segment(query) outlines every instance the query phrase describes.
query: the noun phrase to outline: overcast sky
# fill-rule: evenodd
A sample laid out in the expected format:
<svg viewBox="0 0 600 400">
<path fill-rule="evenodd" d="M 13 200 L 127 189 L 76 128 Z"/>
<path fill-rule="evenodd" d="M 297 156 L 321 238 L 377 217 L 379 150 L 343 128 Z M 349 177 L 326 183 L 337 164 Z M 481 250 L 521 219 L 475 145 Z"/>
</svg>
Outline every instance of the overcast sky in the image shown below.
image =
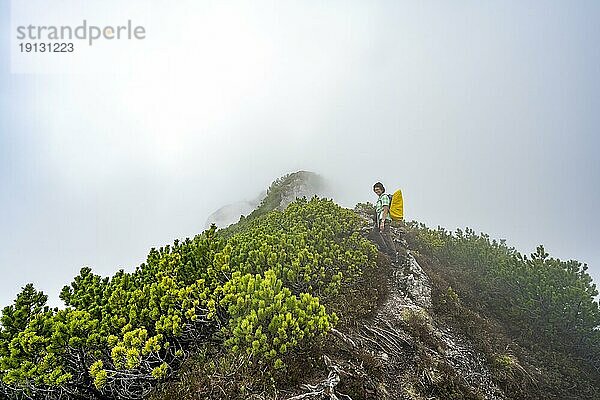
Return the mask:
<svg viewBox="0 0 600 400">
<path fill-rule="evenodd" d="M 380 179 L 389 189 L 403 188 L 407 218 L 452 229 L 468 226 L 505 240 L 520 251 L 529 254 L 541 243 L 552 256 L 587 262 L 596 281 L 600 278 L 600 159 L 597 154 L 600 147 L 600 3 L 596 1 L 412 1 L 326 1 L 216 2 L 194 1 L 128 3 L 129 9 L 103 6 L 102 15 L 120 23 L 129 19 L 146 26 L 147 38 L 127 45 L 136 56 L 95 65 L 110 72 L 47 73 L 11 73 L 11 40 L 16 34 L 11 25 L 10 2 L 1 1 L 0 14 L 0 306 L 8 305 L 28 281 L 49 295 L 51 305 L 60 305 L 58 293 L 85 265 L 104 276 L 123 268 L 130 271 L 144 260 L 148 250 L 201 232 L 208 215 L 227 202 L 252 199 L 278 176 L 301 169 L 318 172 L 333 183 L 336 200 L 346 206 L 373 199 L 372 184 Z M 106 3 L 90 1 L 87 14 L 73 18 L 94 20 L 94 7 Z M 107 42 L 93 48 L 110 51 Z"/>
</svg>

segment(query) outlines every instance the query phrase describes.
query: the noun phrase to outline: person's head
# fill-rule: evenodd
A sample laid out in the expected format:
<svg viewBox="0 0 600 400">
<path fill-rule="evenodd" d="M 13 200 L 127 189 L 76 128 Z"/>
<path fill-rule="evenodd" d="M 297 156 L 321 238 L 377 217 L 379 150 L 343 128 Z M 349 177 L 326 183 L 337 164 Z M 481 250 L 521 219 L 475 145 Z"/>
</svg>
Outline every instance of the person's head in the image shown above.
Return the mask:
<svg viewBox="0 0 600 400">
<path fill-rule="evenodd" d="M 378 182 L 374 184 L 373 189 L 375 193 L 379 196 L 384 193 L 385 193 L 385 188 L 381 182 Z"/>
</svg>

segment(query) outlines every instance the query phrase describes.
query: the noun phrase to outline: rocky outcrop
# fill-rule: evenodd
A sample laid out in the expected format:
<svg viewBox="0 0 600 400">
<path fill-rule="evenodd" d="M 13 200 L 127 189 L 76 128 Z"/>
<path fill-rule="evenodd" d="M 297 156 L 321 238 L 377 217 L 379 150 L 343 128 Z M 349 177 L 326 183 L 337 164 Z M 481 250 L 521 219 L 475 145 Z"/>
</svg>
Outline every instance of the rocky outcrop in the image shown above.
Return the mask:
<svg viewBox="0 0 600 400">
<path fill-rule="evenodd" d="M 310 198 L 316 195 L 322 196 L 326 194 L 324 180 L 317 174 L 307 171 L 300 171 L 286 175 L 273 182 L 269 189 L 254 200 L 246 201 L 241 201 L 225 205 L 210 215 L 206 220 L 205 227 L 207 230 L 213 223 L 219 228 L 223 228 L 239 221 L 241 216 L 247 216 L 254 212 L 260 214 L 271 211 L 276 209 L 282 211 L 291 203 L 297 199 L 303 197 Z"/>
<path fill-rule="evenodd" d="M 323 195 L 325 185 L 322 178 L 317 174 L 307 171 L 300 171 L 296 173 L 288 175 L 282 183 L 280 201 L 277 208 L 281 210 L 285 209 L 287 206 L 298 198 L 305 197 L 310 198 L 316 195 Z"/>
<path fill-rule="evenodd" d="M 494 382 L 484 357 L 476 352 L 473 345 L 459 333 L 436 318 L 432 310 L 432 283 L 425 271 L 402 239 L 403 227 L 392 227 L 393 236 L 401 254 L 398 260 L 384 259 L 384 267 L 378 272 L 386 274 L 387 295 L 373 317 L 357 321 L 354 326 L 333 331 L 339 351 L 323 357 L 329 373 L 320 381 L 310 382 L 303 386 L 303 392 L 288 399 L 292 400 L 309 399 L 404 399 L 408 400 L 462 398 L 497 400 L 507 399 L 505 394 Z M 369 222 L 369 213 L 359 212 Z"/>
</svg>

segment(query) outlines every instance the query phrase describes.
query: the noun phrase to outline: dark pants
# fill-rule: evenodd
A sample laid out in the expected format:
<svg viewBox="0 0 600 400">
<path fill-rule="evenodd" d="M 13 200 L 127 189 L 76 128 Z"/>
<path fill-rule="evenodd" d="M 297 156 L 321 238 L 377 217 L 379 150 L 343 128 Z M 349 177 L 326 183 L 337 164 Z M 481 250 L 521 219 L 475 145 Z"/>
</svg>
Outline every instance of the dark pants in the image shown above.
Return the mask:
<svg viewBox="0 0 600 400">
<path fill-rule="evenodd" d="M 374 228 L 373 235 L 376 240 L 375 240 L 381 250 L 389 255 L 396 256 L 396 249 L 395 244 L 391 237 L 390 228 L 390 223 L 392 222 L 386 220 L 385 223 L 383 232 L 380 231 L 379 224 L 376 223 L 376 225 Z"/>
</svg>

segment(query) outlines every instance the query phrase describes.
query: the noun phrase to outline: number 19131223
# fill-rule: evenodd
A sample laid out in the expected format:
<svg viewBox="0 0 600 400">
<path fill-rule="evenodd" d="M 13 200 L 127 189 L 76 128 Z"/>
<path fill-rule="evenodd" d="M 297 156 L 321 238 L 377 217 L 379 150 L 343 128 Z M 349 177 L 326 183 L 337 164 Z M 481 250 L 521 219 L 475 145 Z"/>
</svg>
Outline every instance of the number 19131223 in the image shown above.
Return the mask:
<svg viewBox="0 0 600 400">
<path fill-rule="evenodd" d="M 42 42 L 40 43 L 19 43 L 19 47 L 21 52 L 32 52 L 39 53 L 45 52 L 52 53 L 69 53 L 74 51 L 74 43 L 46 43 Z"/>
</svg>

